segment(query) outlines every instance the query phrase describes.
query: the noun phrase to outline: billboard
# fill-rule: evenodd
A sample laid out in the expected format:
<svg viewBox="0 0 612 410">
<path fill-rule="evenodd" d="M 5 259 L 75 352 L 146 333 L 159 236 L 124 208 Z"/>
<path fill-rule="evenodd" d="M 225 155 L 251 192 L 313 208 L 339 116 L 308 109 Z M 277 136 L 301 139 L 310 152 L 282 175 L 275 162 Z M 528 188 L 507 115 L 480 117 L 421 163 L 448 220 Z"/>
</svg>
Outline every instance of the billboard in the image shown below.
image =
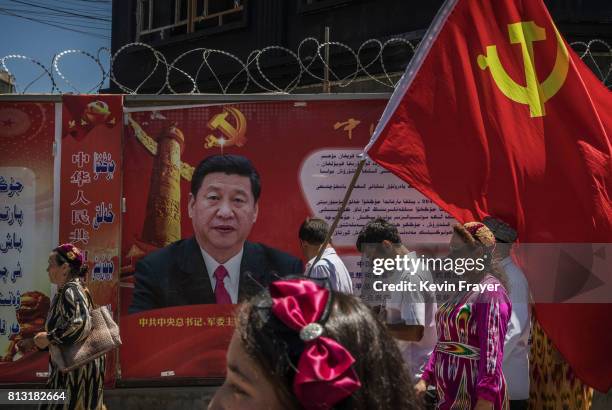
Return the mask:
<svg viewBox="0 0 612 410">
<path fill-rule="evenodd" d="M 134 271 L 138 263 L 145 255 L 193 235 L 193 226 L 188 214 L 188 202 L 193 171 L 202 159 L 214 154 L 236 154 L 248 157 L 260 175 L 262 188 L 257 217 L 248 239 L 302 259 L 298 238 L 299 227 L 306 217 L 318 216 L 332 223 L 365 146 L 386 103 L 386 99 L 291 100 L 228 103 L 181 107 L 144 107 L 127 109 L 124 151 L 124 193 L 126 209 L 123 222 L 122 255 L 121 329 L 125 336 L 121 352 L 122 378 L 211 377 L 224 375 L 224 350 L 212 342 L 229 344 L 233 324 L 224 318 L 232 318 L 232 312 L 217 313 L 218 305 L 189 306 L 189 300 L 201 300 L 192 290 L 209 279 L 193 275 L 191 280 L 180 279 L 182 272 L 158 272 L 156 266 L 150 266 L 150 275 L 163 277 L 164 286 L 177 287 L 172 292 L 185 294 L 184 298 L 166 294 L 163 308 L 127 314 L 133 301 Z M 361 256 L 354 247 L 358 232 L 371 218 L 384 217 L 398 225 L 402 238 L 414 242 L 447 242 L 452 228 L 452 218 L 407 184 L 372 162 L 368 162 L 358 181 L 348 206 L 332 239 L 334 246 L 348 267 L 357 292 L 362 284 Z M 185 326 L 176 327 L 178 318 L 183 323 L 223 323 L 219 327 L 193 326 L 190 333 Z M 176 354 L 179 346 L 188 346 L 189 354 Z M 191 357 L 206 357 L 208 361 L 188 362 Z M 184 280 L 178 286 L 172 284 L 173 280 Z M 152 354 L 143 356 L 144 349 Z"/>
<path fill-rule="evenodd" d="M 54 194 L 57 189 L 54 180 L 54 143 L 58 134 L 60 104 L 29 102 L 0 102 L 0 142 L 2 149 L 0 160 L 0 383 L 13 382 L 45 382 L 47 377 L 48 354 L 25 348 L 24 342 L 43 330 L 52 295 L 52 288 L 46 271 L 49 251 L 54 247 L 57 234 L 54 230 Z"/>
<path fill-rule="evenodd" d="M 250 243 L 302 259 L 298 236 L 299 226 L 307 216 L 318 216 L 332 223 L 366 144 L 385 105 L 386 98 L 352 99 L 290 99 L 181 106 L 124 108 L 122 96 L 64 96 L 61 104 L 4 102 L 0 106 L 0 131 L 6 150 L 0 162 L 0 363 L 0 383 L 44 382 L 48 374 L 48 356 L 45 352 L 21 351 L 19 342 L 42 330 L 54 291 L 46 274 L 48 252 L 59 243 L 72 242 L 84 250 L 89 269 L 87 282 L 97 305 L 107 305 L 119 318 L 123 344 L 120 350 L 121 379 L 140 380 L 224 377 L 225 351 L 234 330 L 236 306 L 199 303 L 198 291 L 211 288 L 209 279 L 202 273 L 196 281 L 182 279 L 173 303 L 128 315 L 134 294 L 136 264 L 147 255 L 193 235 L 193 224 L 189 216 L 188 203 L 194 169 L 202 159 L 214 154 L 238 154 L 249 158 L 261 176 L 262 189 L 257 217 L 248 237 Z M 357 293 L 364 282 L 361 256 L 354 247 L 358 232 L 370 219 L 381 216 L 396 223 L 405 242 L 447 242 L 453 220 L 410 186 L 368 160 L 332 240 L 333 245 L 349 269 Z M 116 375 L 114 358 L 108 358 L 107 383 L 112 384 Z M 262 288 L 255 279 L 247 294 L 255 294 Z M 177 272 L 170 272 L 170 281 L 178 278 Z"/>
</svg>

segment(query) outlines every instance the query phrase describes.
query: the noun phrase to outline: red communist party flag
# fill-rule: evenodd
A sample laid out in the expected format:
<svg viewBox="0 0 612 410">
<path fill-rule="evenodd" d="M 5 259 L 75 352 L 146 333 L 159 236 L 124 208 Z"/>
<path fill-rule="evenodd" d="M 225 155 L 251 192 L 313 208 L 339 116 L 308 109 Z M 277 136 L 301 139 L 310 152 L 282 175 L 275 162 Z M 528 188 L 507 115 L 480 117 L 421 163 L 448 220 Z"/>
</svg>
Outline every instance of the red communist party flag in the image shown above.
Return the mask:
<svg viewBox="0 0 612 410">
<path fill-rule="evenodd" d="M 460 221 L 479 220 L 488 215 L 499 217 L 517 229 L 521 244 L 551 244 L 570 243 L 593 246 L 591 257 L 593 266 L 611 258 L 609 246 L 612 241 L 612 173 L 610 136 L 612 132 L 612 96 L 561 37 L 541 0 L 448 0 L 441 9 L 398 85 L 366 150 L 368 156 L 412 185 Z M 536 315 L 548 335 L 579 377 L 586 383 L 602 391 L 612 388 L 612 350 L 603 346 L 612 346 L 612 306 L 609 295 L 604 303 L 537 303 Z M 558 265 L 571 269 L 568 275 L 584 289 L 590 271 L 579 264 L 572 265 L 572 255 L 564 254 L 557 258 Z M 564 301 L 563 283 L 547 283 L 540 273 L 525 267 L 531 287 L 550 288 L 558 294 L 547 300 Z"/>
</svg>

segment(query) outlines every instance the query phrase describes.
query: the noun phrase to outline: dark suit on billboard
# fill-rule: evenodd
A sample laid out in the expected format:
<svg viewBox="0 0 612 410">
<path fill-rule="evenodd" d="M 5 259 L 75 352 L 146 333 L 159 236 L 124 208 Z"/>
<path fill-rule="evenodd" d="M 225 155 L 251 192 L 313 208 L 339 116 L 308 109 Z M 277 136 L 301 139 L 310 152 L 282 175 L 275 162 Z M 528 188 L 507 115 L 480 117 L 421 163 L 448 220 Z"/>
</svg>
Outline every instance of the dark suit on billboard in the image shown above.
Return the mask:
<svg viewBox="0 0 612 410">
<path fill-rule="evenodd" d="M 174 306 L 217 303 L 200 247 L 194 237 L 188 239 L 180 240 L 169 245 L 146 256 L 137 263 L 135 273 L 136 282 L 132 302 L 129 308 L 129 313 Z M 292 274 L 301 275 L 303 266 L 300 260 L 288 254 L 261 244 L 245 241 L 240 268 L 238 299 L 239 303 L 257 294 L 274 280 Z"/>
</svg>

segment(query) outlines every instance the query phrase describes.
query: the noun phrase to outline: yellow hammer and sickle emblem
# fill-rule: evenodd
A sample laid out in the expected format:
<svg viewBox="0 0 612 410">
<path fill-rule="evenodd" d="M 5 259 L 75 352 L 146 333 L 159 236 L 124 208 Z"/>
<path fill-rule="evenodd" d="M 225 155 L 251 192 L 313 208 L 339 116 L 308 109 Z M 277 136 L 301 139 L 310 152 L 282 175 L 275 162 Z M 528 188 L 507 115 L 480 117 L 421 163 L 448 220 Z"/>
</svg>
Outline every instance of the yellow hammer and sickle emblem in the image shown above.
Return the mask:
<svg viewBox="0 0 612 410">
<path fill-rule="evenodd" d="M 246 139 L 247 121 L 245 116 L 238 109 L 231 107 L 224 107 L 224 111 L 221 113 L 214 116 L 207 124 L 208 128 L 212 130 L 217 130 L 221 132 L 225 138 L 217 138 L 214 134 L 209 134 L 205 139 L 205 148 L 210 148 L 222 145 L 226 147 L 232 146 L 234 145 L 240 147 L 246 143 Z M 235 122 L 235 126 L 228 121 L 228 115 L 231 115 Z"/>
<path fill-rule="evenodd" d="M 546 32 L 544 28 L 538 26 L 532 21 L 508 24 L 509 39 L 512 44 L 520 44 L 524 63 L 526 86 L 519 85 L 507 74 L 499 58 L 496 45 L 486 46 L 486 55 L 478 55 L 477 62 L 482 71 L 489 67 L 493 79 L 500 91 L 508 98 L 519 103 L 529 105 L 531 117 L 541 117 L 546 115 L 544 104 L 558 92 L 565 82 L 569 67 L 569 56 L 568 51 L 556 27 L 554 27 L 557 43 L 557 51 L 555 63 L 551 73 L 543 82 L 539 82 L 535 69 L 533 42 L 546 39 Z"/>
</svg>

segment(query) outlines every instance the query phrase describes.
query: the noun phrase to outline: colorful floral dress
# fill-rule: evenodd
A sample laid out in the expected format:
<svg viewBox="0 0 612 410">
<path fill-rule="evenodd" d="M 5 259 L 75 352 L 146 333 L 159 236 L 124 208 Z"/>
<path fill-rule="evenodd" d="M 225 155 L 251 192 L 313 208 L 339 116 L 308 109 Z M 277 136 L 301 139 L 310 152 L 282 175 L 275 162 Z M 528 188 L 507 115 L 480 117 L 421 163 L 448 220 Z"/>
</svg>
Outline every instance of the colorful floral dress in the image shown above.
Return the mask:
<svg viewBox="0 0 612 410">
<path fill-rule="evenodd" d="M 457 294 L 448 302 L 441 306 L 436 314 L 438 341 L 422 376 L 425 381 L 436 386 L 438 397 L 437 409 L 472 410 L 479 398 L 492 401 L 495 410 L 508 408 L 508 398 L 506 392 L 506 384 L 502 371 L 504 339 L 511 312 L 511 302 L 505 289 L 495 277 L 488 275 L 479 283 L 486 284 L 499 285 L 496 291 L 471 291 Z"/>
<path fill-rule="evenodd" d="M 54 298 L 47 318 L 46 327 L 50 343 L 62 345 L 75 343 L 85 337 L 91 327 L 91 318 L 90 313 L 91 303 L 78 279 L 73 279 L 65 284 L 58 292 Z M 62 373 L 50 360 L 50 373 L 46 389 L 66 389 L 70 397 L 70 403 L 53 405 L 53 404 L 42 405 L 40 409 L 89 410 L 104 409 L 103 400 L 103 389 L 105 369 L 105 355 L 67 373 Z"/>
</svg>

